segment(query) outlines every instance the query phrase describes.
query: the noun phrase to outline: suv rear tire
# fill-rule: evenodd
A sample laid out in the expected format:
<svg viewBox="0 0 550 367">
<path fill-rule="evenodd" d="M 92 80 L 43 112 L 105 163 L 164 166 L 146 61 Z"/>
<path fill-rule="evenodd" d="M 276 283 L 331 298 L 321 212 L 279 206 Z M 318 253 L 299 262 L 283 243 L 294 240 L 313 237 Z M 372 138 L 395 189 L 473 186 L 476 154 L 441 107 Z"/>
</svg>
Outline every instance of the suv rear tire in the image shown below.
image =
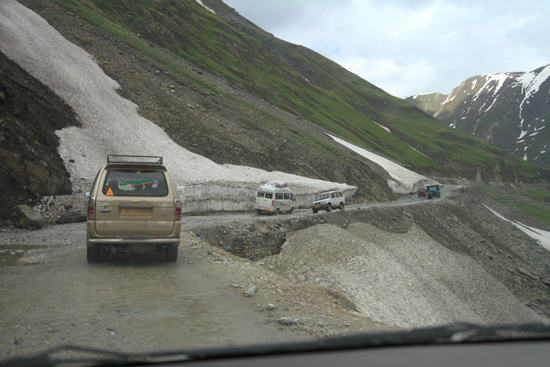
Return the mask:
<svg viewBox="0 0 550 367">
<path fill-rule="evenodd" d="M 165 252 L 165 260 L 168 262 L 176 262 L 178 257 L 178 247 L 179 246 L 170 244 L 171 245 L 167 245 Z"/>
<path fill-rule="evenodd" d="M 90 263 L 95 263 L 99 262 L 99 247 L 97 246 L 89 246 L 91 247 L 87 247 L 87 262 Z"/>
<path fill-rule="evenodd" d="M 341 201 L 339 208 L 341 211 L 344 210 L 345 204 L 342 202 Z"/>
</svg>

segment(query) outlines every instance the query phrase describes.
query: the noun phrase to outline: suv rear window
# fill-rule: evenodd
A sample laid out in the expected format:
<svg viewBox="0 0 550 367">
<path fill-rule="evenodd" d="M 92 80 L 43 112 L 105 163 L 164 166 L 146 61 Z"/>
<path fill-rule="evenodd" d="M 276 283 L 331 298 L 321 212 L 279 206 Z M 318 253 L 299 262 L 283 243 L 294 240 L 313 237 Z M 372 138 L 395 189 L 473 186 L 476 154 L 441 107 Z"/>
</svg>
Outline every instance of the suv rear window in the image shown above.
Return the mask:
<svg viewBox="0 0 550 367">
<path fill-rule="evenodd" d="M 104 195 L 111 196 L 147 196 L 162 197 L 168 195 L 168 188 L 164 172 L 147 170 L 142 171 L 126 170 L 108 170 L 102 191 Z"/>
</svg>

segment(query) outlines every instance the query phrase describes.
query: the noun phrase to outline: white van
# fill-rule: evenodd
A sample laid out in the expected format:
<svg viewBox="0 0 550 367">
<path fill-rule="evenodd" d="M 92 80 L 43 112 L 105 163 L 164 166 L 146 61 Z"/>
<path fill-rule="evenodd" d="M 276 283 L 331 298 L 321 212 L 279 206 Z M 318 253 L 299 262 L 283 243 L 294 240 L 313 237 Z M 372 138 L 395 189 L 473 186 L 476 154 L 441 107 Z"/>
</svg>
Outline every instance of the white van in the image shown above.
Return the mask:
<svg viewBox="0 0 550 367">
<path fill-rule="evenodd" d="M 286 212 L 293 213 L 295 208 L 295 199 L 291 190 L 287 187 L 285 182 L 279 181 L 271 181 L 260 186 L 257 191 L 254 200 L 254 209 L 260 214 L 263 212 L 271 213 L 276 215 L 282 212 Z"/>
</svg>

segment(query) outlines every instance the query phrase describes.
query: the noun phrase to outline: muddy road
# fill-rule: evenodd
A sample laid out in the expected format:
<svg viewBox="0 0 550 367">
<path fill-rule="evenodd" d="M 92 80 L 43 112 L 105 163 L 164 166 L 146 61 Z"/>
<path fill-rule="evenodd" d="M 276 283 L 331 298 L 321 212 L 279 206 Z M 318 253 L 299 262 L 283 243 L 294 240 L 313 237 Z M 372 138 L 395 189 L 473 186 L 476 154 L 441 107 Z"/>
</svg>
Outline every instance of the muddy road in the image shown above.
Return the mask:
<svg viewBox="0 0 550 367">
<path fill-rule="evenodd" d="M 15 234 L 3 233 L 1 237 L 0 268 L 0 359 L 35 353 L 51 347 L 69 344 L 129 352 L 159 351 L 212 346 L 280 342 L 307 338 L 305 333 L 294 333 L 272 322 L 267 323 L 265 314 L 256 312 L 257 305 L 217 274 L 212 265 L 181 245 L 177 263 L 167 263 L 151 254 L 139 254 L 107 258 L 105 262 L 94 264 L 86 263 L 84 223 L 57 225 L 38 231 Z"/>
</svg>

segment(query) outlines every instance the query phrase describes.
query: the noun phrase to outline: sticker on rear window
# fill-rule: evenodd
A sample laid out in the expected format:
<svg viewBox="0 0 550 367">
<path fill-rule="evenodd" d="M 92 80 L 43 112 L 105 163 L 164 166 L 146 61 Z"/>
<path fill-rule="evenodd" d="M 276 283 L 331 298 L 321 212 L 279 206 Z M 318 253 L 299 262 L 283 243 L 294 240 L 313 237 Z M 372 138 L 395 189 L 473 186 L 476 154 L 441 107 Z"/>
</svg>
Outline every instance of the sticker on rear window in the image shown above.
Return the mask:
<svg viewBox="0 0 550 367">
<path fill-rule="evenodd" d="M 152 184 L 152 179 L 146 178 L 147 179 L 134 180 L 126 182 L 121 182 L 119 183 L 119 187 L 130 185 L 135 185 L 133 186 L 141 185 Z"/>
</svg>

